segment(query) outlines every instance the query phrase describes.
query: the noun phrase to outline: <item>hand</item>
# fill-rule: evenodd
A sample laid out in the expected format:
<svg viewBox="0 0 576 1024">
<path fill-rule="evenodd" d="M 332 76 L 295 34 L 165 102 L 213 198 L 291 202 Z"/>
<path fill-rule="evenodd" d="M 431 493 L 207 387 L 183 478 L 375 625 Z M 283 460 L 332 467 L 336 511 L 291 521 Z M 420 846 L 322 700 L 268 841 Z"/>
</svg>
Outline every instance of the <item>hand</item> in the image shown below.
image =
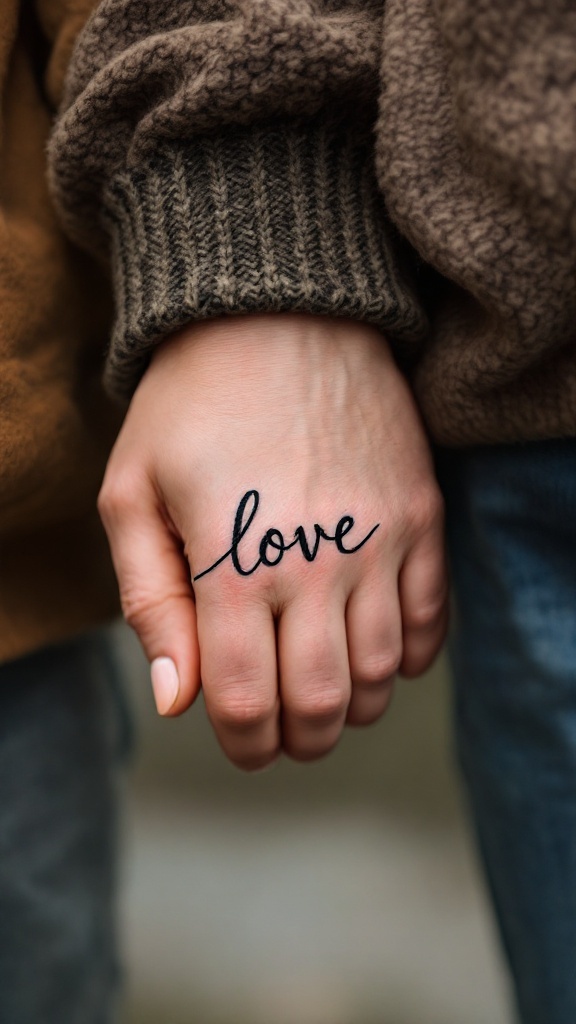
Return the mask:
<svg viewBox="0 0 576 1024">
<path fill-rule="evenodd" d="M 282 749 L 300 761 L 319 757 L 335 746 L 345 722 L 364 725 L 378 719 L 390 700 L 395 674 L 418 675 L 430 665 L 445 636 L 447 609 L 442 506 L 428 445 L 411 393 L 378 329 L 355 321 L 288 313 L 231 317 L 193 324 L 160 344 L 134 396 L 108 465 L 98 505 L 110 542 L 126 621 L 135 629 L 150 661 L 159 711 L 176 716 L 190 706 L 202 683 L 207 710 L 224 751 L 237 766 L 256 769 L 274 760 Z"/>
</svg>

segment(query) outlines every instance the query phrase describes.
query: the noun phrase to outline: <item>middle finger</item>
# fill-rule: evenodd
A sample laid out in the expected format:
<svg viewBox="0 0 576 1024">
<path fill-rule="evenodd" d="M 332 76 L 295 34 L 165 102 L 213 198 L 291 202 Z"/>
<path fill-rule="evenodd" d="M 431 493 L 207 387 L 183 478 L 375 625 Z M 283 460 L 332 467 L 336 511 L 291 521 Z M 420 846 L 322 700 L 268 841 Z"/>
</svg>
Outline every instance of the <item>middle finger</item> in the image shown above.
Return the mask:
<svg viewBox="0 0 576 1024">
<path fill-rule="evenodd" d="M 333 595 L 314 595 L 296 599 L 284 608 L 278 626 L 278 650 L 281 698 L 282 702 L 282 746 L 293 759 L 304 761 L 324 756 L 336 743 L 342 731 L 350 698 L 351 688 L 343 604 Z"/>
</svg>

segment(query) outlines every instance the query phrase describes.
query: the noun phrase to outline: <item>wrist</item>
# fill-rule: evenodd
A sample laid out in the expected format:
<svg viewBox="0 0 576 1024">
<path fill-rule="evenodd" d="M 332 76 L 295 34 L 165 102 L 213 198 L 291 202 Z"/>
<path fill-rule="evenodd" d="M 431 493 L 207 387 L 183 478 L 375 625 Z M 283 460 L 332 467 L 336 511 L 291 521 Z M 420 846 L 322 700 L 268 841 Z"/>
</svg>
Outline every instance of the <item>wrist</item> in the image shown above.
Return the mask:
<svg viewBox="0 0 576 1024">
<path fill-rule="evenodd" d="M 267 361 L 272 361 L 277 356 L 296 355 L 300 346 L 304 351 L 316 348 L 321 349 L 328 358 L 332 348 L 335 353 L 342 344 L 351 351 L 377 347 L 383 358 L 392 358 L 390 346 L 384 334 L 374 325 L 349 318 L 298 312 L 236 314 L 192 322 L 165 337 L 152 354 L 150 366 L 176 360 L 184 364 L 188 361 L 195 364 L 200 360 L 221 364 L 224 372 L 239 366 L 245 367 L 247 352 L 263 360 L 263 372 Z"/>
</svg>

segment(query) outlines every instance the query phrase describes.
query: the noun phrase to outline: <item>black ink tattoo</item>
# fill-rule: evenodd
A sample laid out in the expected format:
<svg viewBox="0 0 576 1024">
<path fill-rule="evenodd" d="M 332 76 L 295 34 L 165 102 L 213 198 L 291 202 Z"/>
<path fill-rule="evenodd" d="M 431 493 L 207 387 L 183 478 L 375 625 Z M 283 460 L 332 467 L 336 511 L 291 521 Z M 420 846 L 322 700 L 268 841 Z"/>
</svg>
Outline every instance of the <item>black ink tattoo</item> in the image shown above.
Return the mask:
<svg viewBox="0 0 576 1024">
<path fill-rule="evenodd" d="M 321 539 L 335 543 L 338 551 L 343 554 L 353 554 L 363 547 L 379 527 L 378 522 L 359 543 L 352 547 L 344 547 L 343 538 L 354 528 L 355 520 L 351 515 L 343 516 L 337 524 L 334 535 L 329 534 L 318 523 L 314 524 L 314 540 L 311 547 L 302 524 L 294 531 L 294 539 L 287 543 L 279 529 L 273 527 L 267 530 L 260 542 L 258 560 L 249 568 L 245 568 L 240 561 L 239 546 L 252 524 L 259 506 L 260 496 L 258 490 L 249 490 L 243 495 L 236 512 L 234 522 L 231 547 L 209 567 L 192 578 L 194 583 L 212 571 L 229 558 L 237 572 L 242 576 L 250 576 L 262 565 L 269 567 L 278 566 L 286 552 L 298 544 L 306 561 L 313 562 L 317 555 Z"/>
</svg>

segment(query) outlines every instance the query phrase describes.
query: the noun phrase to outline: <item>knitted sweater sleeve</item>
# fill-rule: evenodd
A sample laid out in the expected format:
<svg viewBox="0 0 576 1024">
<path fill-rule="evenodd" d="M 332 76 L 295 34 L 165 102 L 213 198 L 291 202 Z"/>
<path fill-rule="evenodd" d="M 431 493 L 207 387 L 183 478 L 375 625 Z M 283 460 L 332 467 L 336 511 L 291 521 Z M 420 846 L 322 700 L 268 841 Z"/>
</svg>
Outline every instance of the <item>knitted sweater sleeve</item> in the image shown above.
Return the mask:
<svg viewBox="0 0 576 1024">
<path fill-rule="evenodd" d="M 237 313 L 298 310 L 368 320 L 410 345 L 426 333 L 426 318 L 412 288 L 405 247 L 389 220 L 375 179 L 373 127 L 377 117 L 382 0 L 102 0 L 79 38 L 68 70 L 67 85 L 49 150 L 51 192 L 64 227 L 75 242 L 110 261 L 116 292 L 116 319 L 104 377 L 110 394 L 129 398 L 146 367 L 152 348 L 167 334 L 191 320 Z"/>
</svg>

